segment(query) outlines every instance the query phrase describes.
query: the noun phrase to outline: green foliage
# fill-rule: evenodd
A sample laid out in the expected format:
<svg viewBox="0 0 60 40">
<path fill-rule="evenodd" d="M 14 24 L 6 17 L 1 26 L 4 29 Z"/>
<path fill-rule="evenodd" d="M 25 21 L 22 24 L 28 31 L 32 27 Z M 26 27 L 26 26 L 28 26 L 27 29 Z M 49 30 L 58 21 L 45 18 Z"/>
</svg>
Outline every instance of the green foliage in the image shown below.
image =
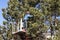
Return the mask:
<svg viewBox="0 0 60 40">
<path fill-rule="evenodd" d="M 21 18 L 23 18 L 27 10 L 29 10 L 30 14 L 33 15 L 33 20 L 30 21 L 28 20 L 29 25 L 27 31 L 28 31 L 28 33 L 30 34 L 30 33 L 36 36 L 37 32 L 39 31 L 41 33 L 41 32 L 46 32 L 47 31 L 47 28 L 46 25 L 43 23 L 47 20 L 51 23 L 53 20 L 52 20 L 52 16 L 55 15 L 55 17 L 60 15 L 60 0 L 22 0 L 22 3 L 17 0 L 9 0 L 9 2 L 8 2 L 8 8 L 5 9 L 2 9 L 3 12 L 3 16 L 8 22 L 10 18 L 12 19 L 10 21 L 14 19 L 15 20 L 15 22 L 18 22 L 19 19 Z M 35 8 L 35 6 L 37 3 L 40 3 L 41 4 L 41 9 L 38 10 L 38 9 Z M 59 23 L 58 26 L 55 27 L 58 28 L 58 30 L 60 30 Z M 8 31 L 8 33 L 10 33 L 11 30 Z M 9 34 L 8 38 L 12 34 Z M 4 25 L 6 22 L 4 22 Z M 56 39 L 56 40 L 59 40 L 59 39 Z M 8 17 L 6 15 L 8 15 Z M 45 16 L 47 16 L 45 17 Z M 8 18 L 8 17 L 10 17 Z M 10 29 L 12 29 L 10 28 Z M 58 34 L 59 35 L 59 34 Z M 59 38 L 59 37 L 58 38 Z"/>
</svg>

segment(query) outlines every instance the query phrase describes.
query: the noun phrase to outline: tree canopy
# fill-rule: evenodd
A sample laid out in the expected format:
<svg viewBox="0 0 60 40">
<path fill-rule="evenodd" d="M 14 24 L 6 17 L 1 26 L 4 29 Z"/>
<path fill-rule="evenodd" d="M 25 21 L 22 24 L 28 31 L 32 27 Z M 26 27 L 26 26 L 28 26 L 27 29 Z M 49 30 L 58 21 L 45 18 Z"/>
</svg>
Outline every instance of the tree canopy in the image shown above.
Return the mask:
<svg viewBox="0 0 60 40">
<path fill-rule="evenodd" d="M 60 0 L 9 0 L 9 2 L 8 2 L 8 7 L 4 9 L 2 9 L 3 13 L 3 17 L 9 22 L 13 21 L 17 23 L 19 22 L 20 18 L 23 18 L 24 21 L 24 17 L 26 15 L 27 11 L 29 11 L 30 15 L 33 15 L 33 17 L 28 19 L 27 23 L 28 22 L 28 27 L 27 30 L 29 34 L 31 34 L 32 36 L 37 36 L 38 32 L 41 34 L 47 31 L 48 27 L 47 25 L 45 25 L 45 22 L 48 20 L 50 24 L 49 26 L 50 26 L 52 32 L 55 29 L 55 30 L 57 29 L 59 31 L 60 30 L 59 25 L 60 22 L 56 19 L 56 17 L 60 16 Z M 54 16 L 54 20 L 52 18 Z M 57 25 L 56 27 L 55 25 Z M 59 38 L 57 40 L 59 40 Z M 59 32 L 58 33 L 59 33 Z M 39 35 L 38 35 L 39 36 Z M 41 36 L 41 35 L 40 35 Z M 59 36 L 58 36 L 59 37 Z M 41 38 L 41 37 L 40 38 Z"/>
</svg>

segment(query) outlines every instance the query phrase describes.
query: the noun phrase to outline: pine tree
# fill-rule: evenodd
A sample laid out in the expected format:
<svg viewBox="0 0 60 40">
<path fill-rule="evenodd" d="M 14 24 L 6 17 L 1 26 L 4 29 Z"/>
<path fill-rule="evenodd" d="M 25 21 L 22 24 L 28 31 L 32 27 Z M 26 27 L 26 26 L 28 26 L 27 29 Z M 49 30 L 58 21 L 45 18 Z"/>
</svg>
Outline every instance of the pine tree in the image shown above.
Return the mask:
<svg viewBox="0 0 60 40">
<path fill-rule="evenodd" d="M 13 21 L 17 23 L 19 22 L 20 18 L 23 18 L 24 19 L 24 16 L 28 10 L 30 12 L 30 15 L 33 15 L 33 17 L 31 18 L 29 18 L 27 22 L 28 22 L 28 27 L 27 30 L 30 35 L 32 35 L 32 37 L 36 37 L 34 40 L 37 39 L 39 37 L 39 38 L 42 38 L 41 40 L 43 40 L 42 36 L 40 34 L 42 34 L 42 33 L 47 31 L 47 29 L 48 28 L 47 25 L 44 24 L 45 21 L 48 20 L 50 23 L 51 28 L 54 27 L 51 25 L 51 22 L 53 22 L 53 20 L 52 20 L 52 16 L 55 16 L 54 22 L 55 21 L 53 24 L 54 24 L 54 26 L 57 25 L 55 24 L 56 23 L 56 17 L 60 15 L 60 4 L 59 4 L 60 2 L 59 0 L 9 0 L 9 2 L 8 2 L 8 8 L 5 9 L 2 9 L 3 12 L 3 16 L 8 22 Z M 36 5 L 40 3 L 40 5 L 39 8 L 36 7 Z M 60 25 L 58 24 L 58 26 L 56 26 L 56 28 Z M 51 30 L 53 30 L 52 28 Z M 41 8 L 39 9 L 39 8 Z M 59 28 L 58 28 L 59 29 Z M 39 35 L 38 35 L 39 34 Z"/>
<path fill-rule="evenodd" d="M 48 18 L 51 24 L 52 21 L 53 25 L 50 25 L 51 28 L 51 32 L 54 31 L 56 32 L 57 29 L 59 31 L 59 22 L 58 19 L 56 17 L 60 16 L 60 12 L 59 12 L 60 10 L 59 9 L 60 9 L 59 5 L 60 6 L 59 3 L 60 1 L 59 0 L 44 0 L 44 4 L 47 4 L 47 5 L 43 5 L 44 12 L 47 16 L 50 16 L 50 18 Z M 51 19 L 51 20 L 49 19 L 52 18 L 52 16 L 54 16 L 54 20 Z M 53 40 L 59 40 L 59 37 L 56 38 L 56 39 Z M 53 34 L 51 34 L 52 36 Z M 57 34 L 55 36 L 56 36 Z M 53 26 L 54 25 L 54 26 Z M 59 33 L 59 32 L 58 32 Z M 59 34 L 58 34 L 59 35 Z"/>
</svg>

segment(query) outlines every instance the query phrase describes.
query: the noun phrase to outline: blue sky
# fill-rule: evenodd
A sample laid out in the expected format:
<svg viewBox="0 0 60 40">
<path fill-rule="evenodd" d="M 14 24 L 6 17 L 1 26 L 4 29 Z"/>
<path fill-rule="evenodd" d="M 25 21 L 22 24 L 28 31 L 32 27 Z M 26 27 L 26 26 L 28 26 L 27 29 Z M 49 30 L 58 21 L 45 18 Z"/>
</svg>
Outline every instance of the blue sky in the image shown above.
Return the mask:
<svg viewBox="0 0 60 40">
<path fill-rule="evenodd" d="M 9 5 L 7 5 L 8 0 L 0 0 L 0 25 L 2 25 L 4 20 L 4 18 L 3 18 L 1 9 L 4 8 L 5 8 Z"/>
</svg>

